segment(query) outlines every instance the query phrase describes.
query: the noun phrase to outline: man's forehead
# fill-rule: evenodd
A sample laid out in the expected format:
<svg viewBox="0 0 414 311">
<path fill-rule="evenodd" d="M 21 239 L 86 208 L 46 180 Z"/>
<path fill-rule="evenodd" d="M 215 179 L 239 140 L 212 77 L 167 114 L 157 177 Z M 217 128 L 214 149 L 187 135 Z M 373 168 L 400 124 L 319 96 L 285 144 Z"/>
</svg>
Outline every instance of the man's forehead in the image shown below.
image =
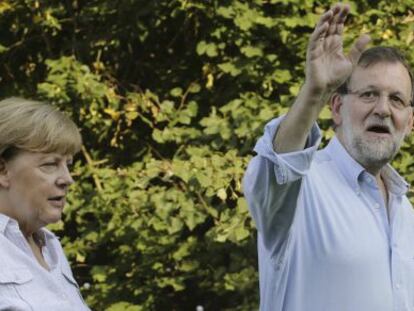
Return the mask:
<svg viewBox="0 0 414 311">
<path fill-rule="evenodd" d="M 378 88 L 389 88 L 395 91 L 403 92 L 411 92 L 412 82 L 408 71 L 403 64 L 396 62 L 380 62 L 367 66 L 356 66 L 349 80 L 349 86 L 352 88 L 356 87 L 361 88 L 373 87 Z"/>
</svg>

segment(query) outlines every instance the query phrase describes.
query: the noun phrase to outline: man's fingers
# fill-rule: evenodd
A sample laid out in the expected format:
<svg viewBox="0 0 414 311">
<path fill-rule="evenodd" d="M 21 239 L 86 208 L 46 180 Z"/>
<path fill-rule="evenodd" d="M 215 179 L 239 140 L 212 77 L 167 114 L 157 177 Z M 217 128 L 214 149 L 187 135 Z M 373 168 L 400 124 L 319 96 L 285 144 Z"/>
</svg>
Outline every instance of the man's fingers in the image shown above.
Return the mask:
<svg viewBox="0 0 414 311">
<path fill-rule="evenodd" d="M 349 13 L 350 9 L 348 5 L 345 5 L 342 9 L 337 16 L 337 25 L 336 32 L 338 35 L 342 35 L 343 33 L 344 28 L 344 24 Z"/>
<path fill-rule="evenodd" d="M 325 22 L 325 23 L 317 27 L 313 33 L 312 33 L 309 44 L 309 49 L 313 49 L 320 43 L 324 40 L 327 31 L 329 26 L 328 22 Z"/>
<path fill-rule="evenodd" d="M 349 60 L 350 60 L 354 67 L 357 64 L 360 57 L 362 53 L 365 49 L 367 45 L 370 41 L 371 39 L 369 35 L 367 34 L 363 34 L 356 40 L 351 49 L 348 55 Z"/>
<path fill-rule="evenodd" d="M 324 13 L 320 18 L 310 38 L 308 49 L 311 50 L 315 49 L 325 38 L 331 35 L 337 34 L 338 35 L 342 35 L 344 27 L 344 23 L 348 14 L 350 9 L 349 5 L 338 3 L 329 10 Z"/>
<path fill-rule="evenodd" d="M 328 34 L 330 35 L 339 34 L 339 36 L 342 32 L 344 23 L 349 13 L 350 9 L 348 5 L 337 4 L 332 9 L 333 13 L 333 17 L 331 21 L 330 26 L 328 30 Z"/>
<path fill-rule="evenodd" d="M 313 37 L 317 39 L 320 36 L 321 32 L 321 28 L 325 29 L 327 25 L 329 25 L 330 22 L 333 16 L 334 15 L 333 10 L 328 10 L 321 16 L 319 20 L 311 37 L 311 38 Z"/>
<path fill-rule="evenodd" d="M 329 23 L 333 16 L 333 10 L 329 10 L 323 14 L 320 18 L 316 26 L 314 31 L 310 37 L 309 44 L 308 48 L 311 49 L 315 48 L 321 40 L 325 37 L 326 37 L 326 33 L 329 27 Z"/>
<path fill-rule="evenodd" d="M 330 20 L 333 16 L 334 15 L 333 10 L 329 10 L 325 12 L 320 18 L 318 23 L 317 24 L 316 28 L 321 25 Z"/>
<path fill-rule="evenodd" d="M 339 12 L 338 17 L 338 18 L 337 22 L 342 24 L 345 23 L 347 17 L 350 11 L 350 9 L 349 5 L 345 4 L 345 6 L 344 4 Z"/>
</svg>

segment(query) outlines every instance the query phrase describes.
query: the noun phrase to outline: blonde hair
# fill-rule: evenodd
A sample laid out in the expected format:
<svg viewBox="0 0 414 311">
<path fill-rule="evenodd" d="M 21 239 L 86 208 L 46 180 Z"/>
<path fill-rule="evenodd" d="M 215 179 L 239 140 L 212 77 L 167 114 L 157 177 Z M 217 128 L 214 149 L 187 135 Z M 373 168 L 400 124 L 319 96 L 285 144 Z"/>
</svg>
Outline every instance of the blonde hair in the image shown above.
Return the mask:
<svg viewBox="0 0 414 311">
<path fill-rule="evenodd" d="M 53 106 L 45 103 L 21 98 L 12 97 L 0 101 L 0 157 L 7 149 L 18 149 L 36 152 L 54 152 L 66 155 L 73 155 L 80 150 L 82 143 L 81 136 L 77 127 L 73 121 L 63 113 Z"/>
</svg>

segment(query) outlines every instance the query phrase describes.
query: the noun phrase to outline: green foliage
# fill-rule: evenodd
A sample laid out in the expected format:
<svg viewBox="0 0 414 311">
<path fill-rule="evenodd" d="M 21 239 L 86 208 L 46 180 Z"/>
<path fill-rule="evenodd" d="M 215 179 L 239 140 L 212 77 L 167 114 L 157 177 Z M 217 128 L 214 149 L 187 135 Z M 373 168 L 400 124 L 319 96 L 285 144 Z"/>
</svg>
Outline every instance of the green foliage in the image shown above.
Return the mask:
<svg viewBox="0 0 414 311">
<path fill-rule="evenodd" d="M 84 148 L 77 159 L 74 172 L 77 183 L 73 186 L 64 222 L 52 227 L 63 236 L 62 241 L 86 300 L 95 310 L 193 310 L 200 304 L 207 310 L 255 310 L 258 304 L 258 289 L 255 232 L 241 189 L 241 180 L 256 140 L 268 120 L 286 112 L 303 83 L 305 51 L 308 37 L 318 18 L 329 4 L 315 0 L 221 1 L 189 0 L 53 1 L 5 0 L 0 3 L 0 27 L 1 89 L 3 96 L 20 95 L 50 101 L 72 116 L 82 129 Z M 344 33 L 347 47 L 362 32 L 370 32 L 375 44 L 388 44 L 408 51 L 414 40 L 412 2 L 365 1 L 351 1 L 352 14 Z M 414 182 L 414 172 L 411 158 L 413 142 L 411 137 L 394 163 L 410 182 Z M 321 114 L 321 124 L 326 138 L 334 134 L 329 127 L 329 109 Z"/>
</svg>

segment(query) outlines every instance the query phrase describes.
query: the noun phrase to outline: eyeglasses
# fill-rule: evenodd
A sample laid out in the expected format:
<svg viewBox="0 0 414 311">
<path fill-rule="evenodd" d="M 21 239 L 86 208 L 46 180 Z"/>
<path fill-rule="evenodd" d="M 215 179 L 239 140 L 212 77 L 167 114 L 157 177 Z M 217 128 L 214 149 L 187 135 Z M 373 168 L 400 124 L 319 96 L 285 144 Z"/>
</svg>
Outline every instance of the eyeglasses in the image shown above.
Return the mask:
<svg viewBox="0 0 414 311">
<path fill-rule="evenodd" d="M 379 90 L 374 88 L 369 89 L 354 91 L 348 90 L 344 95 L 349 94 L 357 96 L 360 101 L 367 104 L 375 104 L 379 101 L 382 96 L 387 96 L 388 102 L 392 107 L 398 110 L 403 110 L 411 106 L 412 106 L 412 100 L 408 101 L 403 98 L 399 93 L 391 93 L 383 92 Z"/>
</svg>

